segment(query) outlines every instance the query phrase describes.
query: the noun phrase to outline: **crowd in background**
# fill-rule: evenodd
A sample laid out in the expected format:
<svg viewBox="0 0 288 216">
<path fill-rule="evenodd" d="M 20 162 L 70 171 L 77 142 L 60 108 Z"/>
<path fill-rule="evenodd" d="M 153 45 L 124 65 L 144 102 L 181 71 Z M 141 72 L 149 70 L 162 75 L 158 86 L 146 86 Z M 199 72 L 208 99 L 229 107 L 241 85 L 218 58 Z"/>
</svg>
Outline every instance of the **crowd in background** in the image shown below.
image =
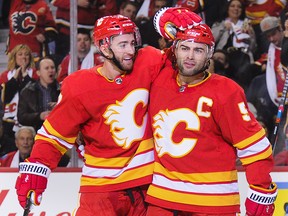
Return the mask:
<svg viewBox="0 0 288 216">
<path fill-rule="evenodd" d="M 272 140 L 274 127 L 278 106 L 281 99 L 287 71 L 288 54 L 287 50 L 288 24 L 288 5 L 286 0 L 275 1 L 271 0 L 262 1 L 254 0 L 159 0 L 77 0 L 77 18 L 78 22 L 77 41 L 77 49 L 78 69 L 90 68 L 103 62 L 103 58 L 93 45 L 91 34 L 96 19 L 109 15 L 120 14 L 128 17 L 135 22 L 139 29 L 142 40 L 142 46 L 148 45 L 163 49 L 170 47 L 172 42 L 163 38 L 155 31 L 153 24 L 153 15 L 163 7 L 179 6 L 186 7 L 200 15 L 205 23 L 211 27 L 215 40 L 215 51 L 210 64 L 209 72 L 223 75 L 232 79 L 242 87 L 247 97 L 251 111 L 266 130 L 268 139 Z M 7 158 L 19 157 L 22 162 L 29 154 L 15 153 L 25 148 L 31 151 L 31 137 L 22 140 L 27 146 L 19 148 L 19 128 L 24 128 L 29 136 L 34 136 L 37 131 L 54 106 L 60 92 L 61 82 L 72 72 L 70 49 L 70 0 L 54 0 L 50 1 L 40 0 L 1 0 L 0 28 L 9 28 L 9 34 L 6 51 L 8 56 L 7 69 L 0 74 L 2 113 L 0 149 L 0 166 L 9 166 Z M 280 122 L 281 129 L 275 153 L 276 165 L 288 165 L 288 159 L 288 132 L 285 113 L 284 120 Z M 65 157 L 59 166 L 67 166 L 69 159 L 69 154 Z"/>
</svg>

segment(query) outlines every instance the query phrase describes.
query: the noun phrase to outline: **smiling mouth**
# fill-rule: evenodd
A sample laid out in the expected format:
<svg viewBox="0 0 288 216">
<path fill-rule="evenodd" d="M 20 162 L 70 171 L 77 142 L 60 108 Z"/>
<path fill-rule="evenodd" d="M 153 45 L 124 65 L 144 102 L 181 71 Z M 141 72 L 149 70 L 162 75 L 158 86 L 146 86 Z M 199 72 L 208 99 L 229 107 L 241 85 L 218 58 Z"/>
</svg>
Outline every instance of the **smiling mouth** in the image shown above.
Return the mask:
<svg viewBox="0 0 288 216">
<path fill-rule="evenodd" d="M 133 62 L 133 58 L 127 58 L 123 59 L 124 62 L 131 63 Z"/>
</svg>

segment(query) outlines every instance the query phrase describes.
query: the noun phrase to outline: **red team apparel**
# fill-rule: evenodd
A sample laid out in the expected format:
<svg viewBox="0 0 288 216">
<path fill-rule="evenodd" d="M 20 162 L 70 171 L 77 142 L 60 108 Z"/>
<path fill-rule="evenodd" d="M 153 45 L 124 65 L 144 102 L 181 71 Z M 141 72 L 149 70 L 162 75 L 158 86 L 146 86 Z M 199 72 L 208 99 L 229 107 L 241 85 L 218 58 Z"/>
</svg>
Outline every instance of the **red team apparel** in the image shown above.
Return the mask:
<svg viewBox="0 0 288 216">
<path fill-rule="evenodd" d="M 245 12 L 247 17 L 251 22 L 252 25 L 257 24 L 259 24 L 264 17 L 268 15 L 273 16 L 279 17 L 279 14 L 280 16 L 282 10 L 284 9 L 286 4 L 286 0 L 255 0 L 257 1 L 252 1 L 252 3 L 248 2 L 245 8 Z"/>
<path fill-rule="evenodd" d="M 58 75 L 57 80 L 60 84 L 69 74 L 69 67 L 70 59 L 70 54 L 66 56 L 61 63 L 58 70 Z M 103 61 L 104 57 L 100 54 L 98 53 L 94 53 L 93 56 L 94 56 L 93 63 L 94 65 L 92 66 L 96 66 L 102 63 L 103 63 L 104 59 Z M 77 71 L 78 70 L 80 70 L 82 62 L 81 63 L 78 57 Z"/>
<path fill-rule="evenodd" d="M 90 5 L 86 8 L 77 6 L 77 28 L 93 29 L 96 19 L 97 19 L 104 16 L 115 14 L 117 14 L 117 5 L 115 1 L 111 0 L 90 0 Z M 52 0 L 51 3 L 52 4 L 56 7 L 57 7 L 56 14 L 56 22 L 61 33 L 69 35 L 70 33 L 70 0 Z"/>
<path fill-rule="evenodd" d="M 34 57 L 42 56 L 42 52 L 46 52 L 45 51 L 41 43 L 37 41 L 36 36 L 41 33 L 44 34 L 49 31 L 57 33 L 56 28 L 56 24 L 53 17 L 52 13 L 48 5 L 45 0 L 39 0 L 32 4 L 25 3 L 21 0 L 22 1 L 15 0 L 11 0 L 11 6 L 9 16 L 9 39 L 7 51 L 9 52 L 17 45 L 21 44 L 25 44 L 29 46 L 32 51 Z"/>
<path fill-rule="evenodd" d="M 52 169 L 56 167 L 60 158 L 67 150 L 72 148 L 75 142 L 79 129 L 82 133 L 86 144 L 85 149 L 85 164 L 82 170 L 80 192 L 105 192 L 121 190 L 151 183 L 154 162 L 152 132 L 148 123 L 148 118 L 147 109 L 151 84 L 160 71 L 164 60 L 160 51 L 149 46 L 138 51 L 138 55 L 132 73 L 118 77 L 114 80 L 109 80 L 101 75 L 101 65 L 85 70 L 81 70 L 68 76 L 63 82 L 60 98 L 58 103 L 41 128 L 38 132 L 35 144 L 30 157 Z M 42 152 L 46 152 L 44 156 Z"/>
<path fill-rule="evenodd" d="M 146 201 L 150 203 L 164 208 L 192 212 L 216 214 L 233 213 L 240 212 L 240 202 L 237 179 L 235 147 L 237 150 L 237 154 L 246 170 L 247 182 L 267 189 L 271 182 L 270 172 L 273 165 L 271 148 L 267 138 L 265 140 L 265 132 L 248 110 L 244 92 L 235 82 L 223 76 L 209 73 L 208 77 L 200 83 L 193 85 L 180 86 L 177 82 L 177 73 L 171 68 L 166 67 L 157 78 L 153 84 L 150 95 L 150 105 L 151 119 L 155 141 L 155 165 L 152 183 L 148 189 Z M 229 88 L 233 91 L 225 91 Z"/>
</svg>

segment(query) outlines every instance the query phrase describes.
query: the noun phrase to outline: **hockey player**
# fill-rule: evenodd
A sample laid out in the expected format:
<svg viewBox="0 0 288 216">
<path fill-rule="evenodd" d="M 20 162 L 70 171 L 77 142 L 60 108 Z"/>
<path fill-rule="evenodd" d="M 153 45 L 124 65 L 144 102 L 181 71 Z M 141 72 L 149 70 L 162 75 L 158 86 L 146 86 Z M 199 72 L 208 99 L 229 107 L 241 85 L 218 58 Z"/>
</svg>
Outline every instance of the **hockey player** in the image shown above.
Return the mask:
<svg viewBox="0 0 288 216">
<path fill-rule="evenodd" d="M 129 19 L 120 15 L 102 17 L 97 20 L 94 31 L 94 43 L 105 59 L 103 64 L 89 69 L 81 70 L 68 76 L 63 82 L 61 93 L 58 103 L 48 117 L 36 136 L 34 146 L 30 158 L 25 162 L 20 164 L 20 174 L 16 183 L 17 194 L 20 204 L 24 208 L 27 196 L 32 192 L 32 202 L 36 205 L 40 204 L 42 194 L 46 188 L 48 175 L 56 166 L 60 158 L 67 150 L 72 148 L 79 131 L 82 133 L 85 143 L 85 163 L 82 170 L 79 207 L 75 210 L 76 216 L 92 216 L 97 215 L 138 216 L 145 215 L 146 211 L 144 200 L 147 184 L 151 183 L 154 160 L 152 134 L 148 121 L 147 108 L 149 97 L 150 86 L 165 62 L 166 57 L 158 50 L 152 47 L 146 47 L 137 51 L 137 46 L 140 46 L 140 37 L 137 26 Z M 177 27 L 188 28 L 201 21 L 199 16 L 183 8 L 166 8 L 160 19 L 161 23 L 158 27 L 162 33 L 168 35 Z"/>
<path fill-rule="evenodd" d="M 147 216 L 163 215 L 168 216 L 204 216 L 236 216 L 240 211 L 240 202 L 237 181 L 237 171 L 235 165 L 237 155 L 245 168 L 247 180 L 250 186 L 245 204 L 247 216 L 272 216 L 274 209 L 274 203 L 277 193 L 277 187 L 271 180 L 270 173 L 273 166 L 272 149 L 263 129 L 248 109 L 243 90 L 233 81 L 221 75 L 212 74 L 207 71 L 214 47 L 214 39 L 210 29 L 207 25 L 201 24 L 185 31 L 178 31 L 173 46 L 175 58 L 174 65 L 163 69 L 152 85 L 150 96 L 150 108 L 151 120 L 155 142 L 155 165 L 152 184 L 148 188 L 146 201 L 150 204 L 147 211 Z"/>
</svg>

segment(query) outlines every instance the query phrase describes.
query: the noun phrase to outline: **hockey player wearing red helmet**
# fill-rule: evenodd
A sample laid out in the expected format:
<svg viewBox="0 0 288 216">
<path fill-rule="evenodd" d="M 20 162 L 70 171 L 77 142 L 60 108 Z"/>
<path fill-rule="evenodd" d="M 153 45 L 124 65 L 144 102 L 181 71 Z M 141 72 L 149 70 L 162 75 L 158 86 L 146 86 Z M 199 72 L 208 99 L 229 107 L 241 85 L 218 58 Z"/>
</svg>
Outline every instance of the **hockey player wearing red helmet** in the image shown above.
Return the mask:
<svg viewBox="0 0 288 216">
<path fill-rule="evenodd" d="M 139 49 L 141 42 L 137 27 L 129 18 L 118 15 L 100 18 L 96 22 L 94 32 L 94 42 L 98 50 L 105 59 L 104 63 L 90 69 L 79 70 L 66 78 L 63 82 L 60 96 L 57 104 L 36 135 L 35 142 L 31 155 L 25 162 L 20 164 L 20 174 L 16 183 L 17 194 L 20 204 L 24 207 L 29 193 L 33 204 L 40 205 L 42 194 L 46 188 L 49 173 L 56 167 L 59 160 L 65 152 L 73 146 L 80 130 L 85 143 L 85 163 L 83 167 L 80 187 L 79 206 L 75 211 L 75 216 L 93 216 L 97 215 L 118 216 L 141 216 L 146 214 L 146 206 L 144 202 L 144 197 L 146 193 L 147 185 L 151 183 L 154 164 L 154 157 L 152 133 L 148 117 L 148 104 L 151 85 L 166 61 L 166 56 L 161 51 L 149 46 Z M 166 8 L 161 11 L 158 27 L 163 34 L 173 36 L 175 30 L 190 27 L 201 21 L 200 17 L 184 8 Z"/>
<path fill-rule="evenodd" d="M 270 175 L 273 165 L 272 150 L 269 142 L 265 135 L 265 131 L 255 119 L 248 108 L 244 93 L 241 87 L 233 81 L 223 76 L 211 73 L 207 70 L 214 47 L 214 39 L 209 27 L 203 23 L 190 28 L 178 31 L 174 39 L 173 50 L 175 59 L 172 66 L 166 66 L 153 83 L 150 93 L 150 101 L 149 108 L 155 145 L 155 163 L 152 183 L 148 188 L 146 200 L 149 204 L 146 216 L 164 215 L 169 216 L 231 216 L 240 215 L 240 202 L 237 179 L 236 161 L 237 155 L 245 168 L 247 180 L 250 186 L 245 204 L 247 216 L 273 216 L 274 204 L 277 194 L 277 186 L 272 181 Z"/>
</svg>

